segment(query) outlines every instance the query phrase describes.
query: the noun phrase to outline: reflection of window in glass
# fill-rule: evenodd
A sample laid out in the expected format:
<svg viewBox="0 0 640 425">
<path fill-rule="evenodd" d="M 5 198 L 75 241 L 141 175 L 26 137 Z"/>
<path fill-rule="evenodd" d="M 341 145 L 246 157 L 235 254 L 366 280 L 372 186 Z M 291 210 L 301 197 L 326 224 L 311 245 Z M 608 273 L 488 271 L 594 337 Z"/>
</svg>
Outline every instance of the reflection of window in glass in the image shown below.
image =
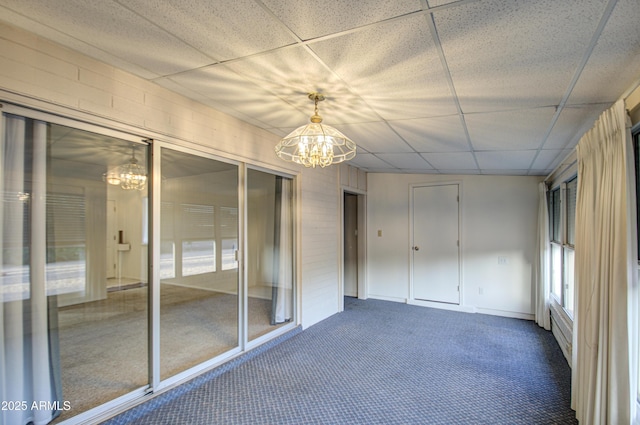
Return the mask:
<svg viewBox="0 0 640 425">
<path fill-rule="evenodd" d="M 182 276 L 188 276 L 214 272 L 216 271 L 215 262 L 215 241 L 213 240 L 198 241 L 182 241 Z"/>
<path fill-rule="evenodd" d="M 160 279 L 175 278 L 176 276 L 175 249 L 174 215 L 173 210 L 175 205 L 171 202 L 161 202 L 160 227 L 161 227 L 160 262 Z"/>
<path fill-rule="evenodd" d="M 232 270 L 238 268 L 238 263 L 236 259 L 237 243 L 237 239 L 222 239 L 222 259 L 221 270 Z"/>
<path fill-rule="evenodd" d="M 30 194 L 26 190 L 4 190 L 1 206 L 3 214 L 2 233 L 2 274 L 0 278 L 0 301 L 12 301 L 30 298 L 30 272 L 29 268 L 30 248 L 30 227 L 31 220 L 29 212 L 30 200 Z M 5 169 L 4 173 L 12 169 Z M 4 174 L 1 178 L 6 178 Z"/>
<path fill-rule="evenodd" d="M 180 204 L 181 210 L 181 233 L 179 236 L 182 241 L 182 275 L 187 276 L 213 272 L 216 272 L 215 249 L 214 214 L 214 207 L 211 205 L 185 204 Z"/>
<path fill-rule="evenodd" d="M 220 207 L 220 234 L 222 238 L 221 245 L 221 270 L 232 270 L 238 268 L 238 264 L 236 254 L 238 247 L 237 233 L 238 213 L 238 209 L 235 207 Z"/>
<path fill-rule="evenodd" d="M 160 279 L 164 279 L 175 278 L 175 245 L 173 241 L 162 241 L 160 245 L 160 268 L 159 272 L 160 276 Z"/>
<path fill-rule="evenodd" d="M 46 201 L 47 227 L 46 282 L 48 295 L 76 292 L 85 290 L 86 282 L 86 249 L 85 224 L 85 203 L 84 194 L 81 188 L 68 188 L 72 191 L 79 193 L 48 193 Z"/>
<path fill-rule="evenodd" d="M 148 197 L 143 197 L 142 202 L 142 244 L 144 245 L 148 245 Z"/>
</svg>

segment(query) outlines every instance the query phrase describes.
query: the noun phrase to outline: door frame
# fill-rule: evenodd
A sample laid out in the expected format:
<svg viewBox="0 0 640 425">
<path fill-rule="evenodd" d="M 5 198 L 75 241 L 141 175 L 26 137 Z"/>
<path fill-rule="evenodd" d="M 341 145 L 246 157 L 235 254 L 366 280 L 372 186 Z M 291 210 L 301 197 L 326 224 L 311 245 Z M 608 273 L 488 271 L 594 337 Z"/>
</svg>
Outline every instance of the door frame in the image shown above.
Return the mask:
<svg viewBox="0 0 640 425">
<path fill-rule="evenodd" d="M 468 311 L 464 307 L 465 303 L 464 296 L 463 255 L 463 248 L 464 244 L 463 239 L 463 222 L 462 218 L 463 206 L 463 182 L 460 180 L 453 180 L 424 183 L 414 183 L 409 185 L 409 230 L 408 237 L 409 245 L 407 249 L 409 260 L 409 283 L 407 303 L 444 309 Z M 458 258 L 459 294 L 459 304 L 453 304 L 415 299 L 414 292 L 414 278 L 413 274 L 414 266 L 412 251 L 414 245 L 414 188 L 426 187 L 449 186 L 452 185 L 458 185 L 458 229 L 459 235 Z"/>
<path fill-rule="evenodd" d="M 367 299 L 366 251 L 367 242 L 366 219 L 366 192 L 351 188 L 342 187 L 340 191 L 340 203 L 339 214 L 340 226 L 339 255 L 338 304 L 338 311 L 344 311 L 344 247 L 345 229 L 344 216 L 345 208 L 344 201 L 345 193 L 357 196 L 357 218 L 358 240 L 357 247 L 358 251 L 357 268 L 357 287 L 358 299 Z"/>
</svg>

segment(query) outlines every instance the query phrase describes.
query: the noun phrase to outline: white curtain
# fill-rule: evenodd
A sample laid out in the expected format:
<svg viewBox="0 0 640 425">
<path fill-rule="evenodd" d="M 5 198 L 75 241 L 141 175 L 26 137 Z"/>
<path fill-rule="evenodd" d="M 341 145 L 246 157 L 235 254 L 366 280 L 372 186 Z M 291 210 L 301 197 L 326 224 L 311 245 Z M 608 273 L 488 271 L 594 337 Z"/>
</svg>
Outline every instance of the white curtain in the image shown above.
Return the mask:
<svg viewBox="0 0 640 425">
<path fill-rule="evenodd" d="M 0 284 L 0 373 L 0 400 L 14 404 L 0 411 L 0 424 L 46 424 L 58 415 L 55 408 L 43 408 L 40 403 L 46 403 L 50 406 L 59 400 L 59 383 L 55 378 L 60 374 L 51 366 L 58 358 L 51 348 L 56 342 L 50 340 L 49 303 L 45 275 L 46 257 L 46 178 L 47 126 L 44 122 L 28 120 L 22 117 L 4 116 L 3 120 L 2 139 L 0 146 L 0 189 L 3 199 L 0 215 L 3 252 L 0 256 L 1 277 Z"/>
<path fill-rule="evenodd" d="M 549 301 L 550 287 L 550 260 L 549 217 L 547 201 L 547 188 L 545 182 L 539 182 L 539 203 L 538 207 L 536 249 L 536 254 L 534 266 L 535 308 L 535 320 L 537 324 L 547 330 L 551 330 Z"/>
<path fill-rule="evenodd" d="M 274 217 L 275 223 L 274 239 L 272 309 L 271 324 L 277 324 L 291 321 L 293 317 L 293 251 L 291 201 L 291 180 L 276 176 L 276 191 L 275 201 L 276 205 Z"/>
<path fill-rule="evenodd" d="M 575 270 L 576 294 L 573 340 L 572 405 L 581 424 L 630 424 L 635 402 L 635 368 L 633 327 L 630 323 L 637 300 L 637 256 L 635 247 L 635 184 L 633 167 L 629 167 L 628 158 L 633 156 L 626 126 L 626 115 L 623 101 L 618 101 L 614 106 L 602 114 L 592 129 L 584 135 L 577 146 L 578 168 L 578 180 L 576 213 Z"/>
</svg>

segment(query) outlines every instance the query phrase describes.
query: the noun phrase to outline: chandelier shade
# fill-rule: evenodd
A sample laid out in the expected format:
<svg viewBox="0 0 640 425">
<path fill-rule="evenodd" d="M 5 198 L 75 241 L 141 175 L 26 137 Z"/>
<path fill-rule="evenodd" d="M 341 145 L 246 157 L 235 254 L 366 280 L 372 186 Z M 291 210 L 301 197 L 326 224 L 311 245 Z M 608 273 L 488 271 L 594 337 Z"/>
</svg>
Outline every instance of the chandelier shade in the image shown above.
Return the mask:
<svg viewBox="0 0 640 425">
<path fill-rule="evenodd" d="M 146 186 L 147 177 L 145 168 L 138 164 L 138 162 L 135 156 L 135 148 L 132 146 L 132 157 L 129 163 L 113 168 L 103 175 L 103 178 L 108 184 L 120 186 L 123 190 L 144 190 Z"/>
<path fill-rule="evenodd" d="M 317 93 L 310 93 L 309 98 L 315 102 L 315 114 L 310 118 L 311 123 L 301 126 L 282 139 L 275 147 L 276 155 L 283 160 L 314 168 L 317 166 L 324 167 L 349 160 L 356 156 L 356 144 L 342 133 L 333 127 L 321 124 L 323 118 L 318 115 L 317 102 L 324 100 L 324 95 Z"/>
</svg>

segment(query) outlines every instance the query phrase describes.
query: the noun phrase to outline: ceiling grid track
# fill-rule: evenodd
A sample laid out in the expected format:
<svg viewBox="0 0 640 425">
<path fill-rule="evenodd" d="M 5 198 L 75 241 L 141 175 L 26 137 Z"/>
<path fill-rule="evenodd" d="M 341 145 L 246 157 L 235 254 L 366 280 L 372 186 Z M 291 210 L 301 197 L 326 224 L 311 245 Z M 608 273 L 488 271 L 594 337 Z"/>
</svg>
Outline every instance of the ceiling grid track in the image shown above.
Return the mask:
<svg viewBox="0 0 640 425">
<path fill-rule="evenodd" d="M 439 56 L 442 67 L 454 102 L 457 109 L 460 120 L 466 139 L 469 149 L 479 173 L 482 174 L 482 170 L 479 165 L 464 116 L 451 74 L 436 26 L 433 13 L 431 13 L 425 17 Z M 429 6 L 426 0 L 421 0 L 423 7 L 428 10 Z"/>
<path fill-rule="evenodd" d="M 530 174 L 534 164 L 549 137 L 568 101 L 586 65 L 590 58 L 607 23 L 617 3 L 617 0 L 609 0 L 607 4 L 596 29 L 584 54 L 574 73 L 573 77 L 568 86 L 560 102 L 557 106 L 548 128 L 539 147 L 530 164 L 528 174 Z M 564 146 L 565 147 L 570 141 L 569 139 Z"/>
<path fill-rule="evenodd" d="M 318 90 L 332 100 L 327 117 L 358 144 L 358 154 L 349 164 L 366 172 L 383 173 L 544 176 L 571 150 L 601 112 L 638 85 L 640 64 L 640 11 L 635 0 L 581 0 L 579 9 L 572 2 L 516 0 L 410 0 L 359 2 L 332 0 L 322 3 L 291 0 L 229 0 L 150 3 L 144 0 L 106 0 L 91 4 L 78 0 L 53 4 L 39 0 L 0 0 L 0 29 L 10 48 L 3 52 L 10 65 L 32 66 L 47 79 L 68 77 L 99 91 L 108 87 L 110 78 L 126 85 L 136 84 L 124 74 L 110 74 L 110 68 L 92 68 L 91 62 L 70 62 L 56 50 L 58 45 L 142 79 L 181 96 L 280 137 L 298 127 L 308 112 L 303 96 Z M 59 67 L 45 66 L 17 48 L 30 33 L 43 40 L 44 55 L 54 61 L 62 59 Z M 179 121 L 187 116 L 174 105 L 169 120 L 157 120 L 158 132 L 191 138 Z M 108 106 L 120 113 L 140 94 L 121 91 L 112 96 Z M 145 85 L 144 102 L 155 108 L 158 97 L 173 96 Z M 17 83 L 28 81 L 29 75 L 15 75 Z"/>
</svg>

